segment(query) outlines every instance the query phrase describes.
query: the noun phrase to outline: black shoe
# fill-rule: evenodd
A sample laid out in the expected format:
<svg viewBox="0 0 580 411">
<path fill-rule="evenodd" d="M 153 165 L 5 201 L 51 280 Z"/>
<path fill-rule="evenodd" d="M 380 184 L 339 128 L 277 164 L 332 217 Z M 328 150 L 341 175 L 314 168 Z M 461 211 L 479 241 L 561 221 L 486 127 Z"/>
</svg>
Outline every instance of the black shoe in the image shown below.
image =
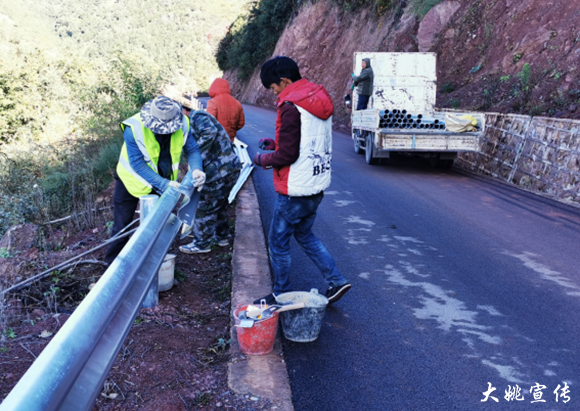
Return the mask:
<svg viewBox="0 0 580 411">
<path fill-rule="evenodd" d="M 329 301 L 329 305 L 336 302 L 351 288 L 351 284 L 347 283 L 340 286 L 332 287 L 328 288 L 325 295 Z"/>
<path fill-rule="evenodd" d="M 270 305 L 278 304 L 277 303 L 276 297 L 273 292 L 272 294 L 268 294 L 268 295 L 256 300 L 252 303 L 255 305 L 260 305 L 262 301 L 265 301 L 265 304 Z"/>
</svg>

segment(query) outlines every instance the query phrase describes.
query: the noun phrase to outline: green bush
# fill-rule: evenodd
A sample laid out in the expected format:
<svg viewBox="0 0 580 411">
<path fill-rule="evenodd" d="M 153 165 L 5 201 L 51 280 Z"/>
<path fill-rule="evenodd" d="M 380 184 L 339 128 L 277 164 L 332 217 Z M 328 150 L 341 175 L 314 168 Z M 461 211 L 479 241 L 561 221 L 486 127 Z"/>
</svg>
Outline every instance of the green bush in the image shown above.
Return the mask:
<svg viewBox="0 0 580 411">
<path fill-rule="evenodd" d="M 0 145 L 24 139 L 28 141 L 37 141 L 45 139 L 47 130 L 65 134 L 70 121 L 63 121 L 63 117 L 78 117 L 78 106 L 74 93 L 74 89 L 85 86 L 85 69 L 80 62 L 57 60 L 46 57 L 44 53 L 37 50 L 27 56 L 25 66 L 0 66 Z"/>
<path fill-rule="evenodd" d="M 413 12 L 421 18 L 422 18 L 435 6 L 444 0 L 409 0 L 409 6 Z"/>
<path fill-rule="evenodd" d="M 0 158 L 0 236 L 12 225 L 28 222 L 42 223 L 67 215 L 80 213 L 79 217 L 72 220 L 79 229 L 87 228 L 95 223 L 94 205 L 96 194 L 110 184 L 123 141 L 121 130 L 119 126 L 120 121 L 138 112 L 144 103 L 154 97 L 163 80 L 158 72 L 134 61 L 119 58 L 111 64 L 111 69 L 99 75 L 98 81 L 89 84 L 78 82 L 64 94 L 71 96 L 70 110 L 76 114 L 70 119 L 70 136 L 47 144 L 36 142 L 43 134 L 39 134 L 38 139 L 18 137 L 22 127 L 13 136 L 13 141 L 0 147 L 6 151 Z M 67 70 L 67 65 L 61 64 L 61 69 Z"/>
<path fill-rule="evenodd" d="M 94 85 L 79 92 L 80 104 L 84 112 L 91 114 L 84 119 L 83 128 L 85 132 L 98 138 L 108 135 L 115 136 L 121 136 L 119 123 L 138 112 L 144 103 L 156 96 L 161 85 L 169 80 L 155 68 L 147 65 L 142 62 L 117 55 L 111 62 L 111 70 L 106 73 L 101 73 L 98 81 Z"/>
<path fill-rule="evenodd" d="M 449 101 L 450 106 L 454 109 L 459 109 L 461 105 L 461 103 L 460 99 L 456 98 L 454 98 Z"/>
<path fill-rule="evenodd" d="M 236 20 L 226 35 L 219 44 L 216 53 L 216 59 L 221 70 L 239 68 L 238 75 L 240 79 L 245 80 L 249 78 L 259 63 L 271 54 L 281 34 L 290 18 L 299 5 L 301 0 L 280 1 L 276 0 L 263 0 L 258 3 L 254 3 L 247 16 Z"/>
<path fill-rule="evenodd" d="M 45 168 L 45 176 L 39 180 L 41 189 L 36 198 L 36 202 L 40 217 L 48 220 L 52 217 L 59 217 L 67 214 L 70 210 L 70 200 L 71 196 L 70 187 L 70 177 L 68 173 L 57 166 Z M 41 220 L 36 222 L 43 222 Z"/>
<path fill-rule="evenodd" d="M 526 63 L 522 66 L 522 71 L 517 74 L 517 75 L 520 80 L 520 87 L 523 92 L 529 92 L 531 88 L 531 68 L 530 64 Z"/>
<path fill-rule="evenodd" d="M 348 11 L 353 11 L 359 8 L 372 7 L 374 12 L 380 15 L 385 11 L 391 8 L 398 2 L 401 3 L 397 0 L 333 0 L 333 2 L 341 6 L 343 10 Z"/>
<path fill-rule="evenodd" d="M 120 137 L 103 145 L 100 149 L 94 163 L 94 173 L 99 176 L 104 185 L 112 180 L 109 178 L 112 176 L 118 161 L 123 141 Z"/>
<path fill-rule="evenodd" d="M 441 93 L 450 93 L 454 91 L 455 90 L 455 86 L 450 82 L 445 82 L 441 87 Z"/>
<path fill-rule="evenodd" d="M 0 236 L 11 226 L 25 223 L 34 219 L 38 212 L 34 199 L 34 195 L 38 188 L 35 184 L 36 177 L 35 172 L 37 169 L 34 164 L 33 159 L 28 156 L 21 156 L 14 158 L 10 158 L 3 154 L 0 158 Z"/>
<path fill-rule="evenodd" d="M 31 119 L 27 112 L 27 106 L 22 104 L 23 88 L 23 77 L 11 72 L 0 73 L 0 113 L 3 113 L 0 117 L 0 142 L 9 142 L 14 140 L 19 131 L 29 124 Z"/>
</svg>

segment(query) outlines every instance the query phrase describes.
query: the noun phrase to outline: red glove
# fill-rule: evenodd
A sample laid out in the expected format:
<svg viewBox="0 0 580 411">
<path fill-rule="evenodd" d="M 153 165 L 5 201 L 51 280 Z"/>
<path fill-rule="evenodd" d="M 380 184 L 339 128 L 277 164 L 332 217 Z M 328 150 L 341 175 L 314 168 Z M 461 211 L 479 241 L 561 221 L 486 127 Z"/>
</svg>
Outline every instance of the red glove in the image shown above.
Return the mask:
<svg viewBox="0 0 580 411">
<path fill-rule="evenodd" d="M 269 138 L 264 138 L 259 140 L 259 144 L 258 145 L 260 149 L 265 150 L 275 150 L 275 142 L 273 139 Z"/>
<path fill-rule="evenodd" d="M 256 153 L 253 159 L 254 164 L 256 164 L 258 166 L 262 167 L 261 160 L 261 153 Z"/>
</svg>

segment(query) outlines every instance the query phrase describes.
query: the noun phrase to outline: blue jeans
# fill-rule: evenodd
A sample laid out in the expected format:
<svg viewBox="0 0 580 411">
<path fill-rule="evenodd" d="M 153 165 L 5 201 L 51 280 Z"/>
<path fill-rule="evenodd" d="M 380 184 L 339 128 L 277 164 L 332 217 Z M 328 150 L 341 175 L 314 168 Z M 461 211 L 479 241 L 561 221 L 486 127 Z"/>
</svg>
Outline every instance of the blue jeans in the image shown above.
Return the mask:
<svg viewBox="0 0 580 411">
<path fill-rule="evenodd" d="M 332 287 L 340 286 L 347 283 L 346 279 L 341 275 L 336 267 L 334 259 L 316 236 L 311 231 L 316 215 L 316 211 L 323 197 L 323 192 L 316 195 L 304 197 L 294 197 L 278 194 L 275 205 L 268 239 L 270 261 L 274 277 L 274 294 L 278 294 L 291 291 L 289 277 L 291 265 L 290 240 L 293 234 L 298 243 L 321 272 L 327 283 Z"/>
</svg>

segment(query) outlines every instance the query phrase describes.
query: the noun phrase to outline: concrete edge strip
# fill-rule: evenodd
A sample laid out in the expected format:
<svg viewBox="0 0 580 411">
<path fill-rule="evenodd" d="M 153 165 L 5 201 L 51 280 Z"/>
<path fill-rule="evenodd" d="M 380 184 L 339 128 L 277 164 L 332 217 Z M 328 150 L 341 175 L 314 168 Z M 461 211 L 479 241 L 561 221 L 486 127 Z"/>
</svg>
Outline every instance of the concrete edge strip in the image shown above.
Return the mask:
<svg viewBox="0 0 580 411">
<path fill-rule="evenodd" d="M 272 292 L 271 278 L 265 237 L 263 232 L 258 201 L 252 176 L 244 185 L 237 197 L 235 235 L 232 262 L 232 312 L 239 305 L 246 305 L 258 298 Z M 231 390 L 239 394 L 247 394 L 268 399 L 281 411 L 293 411 L 288 373 L 286 368 L 280 338 L 281 330 L 279 326 L 273 351 L 269 354 L 257 356 L 247 355 L 241 352 L 239 348 L 234 320 L 232 315 L 231 332 L 231 337 L 233 341 L 231 347 L 231 359 L 228 365 L 228 384 Z"/>
</svg>

